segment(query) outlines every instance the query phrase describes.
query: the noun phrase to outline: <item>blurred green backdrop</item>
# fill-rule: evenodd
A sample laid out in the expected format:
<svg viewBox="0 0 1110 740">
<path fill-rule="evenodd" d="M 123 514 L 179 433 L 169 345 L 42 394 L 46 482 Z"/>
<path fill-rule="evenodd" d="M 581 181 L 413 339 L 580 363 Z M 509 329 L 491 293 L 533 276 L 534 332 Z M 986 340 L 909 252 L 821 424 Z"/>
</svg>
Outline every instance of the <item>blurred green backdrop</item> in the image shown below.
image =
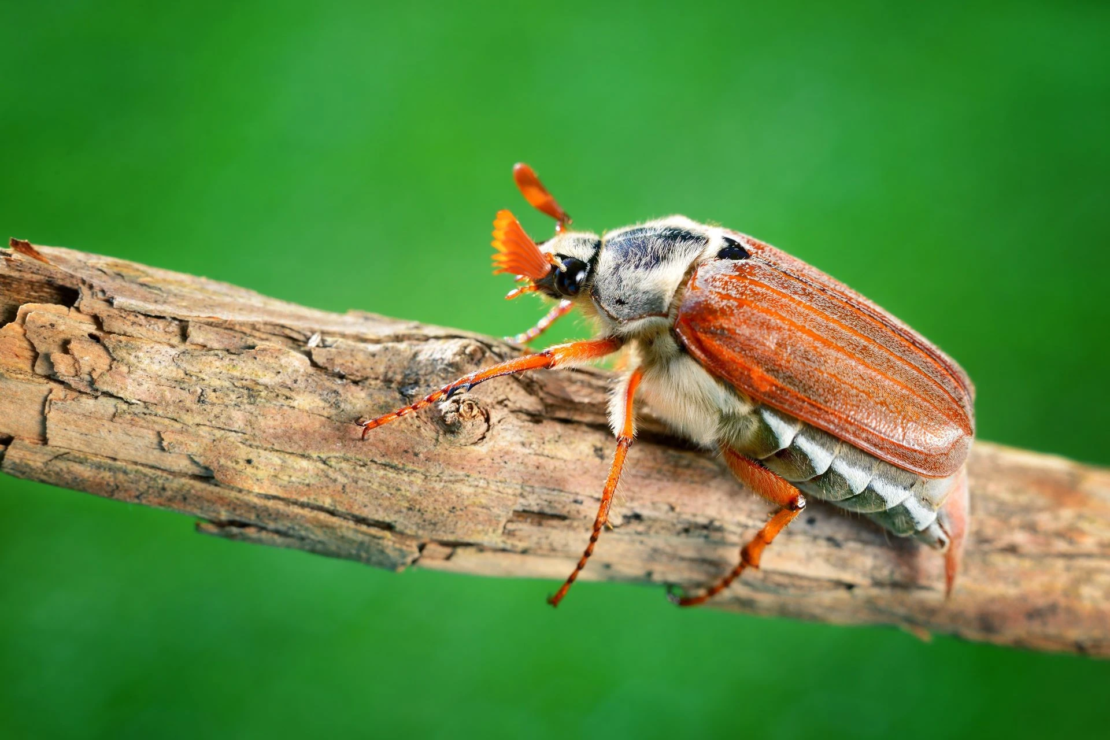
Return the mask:
<svg viewBox="0 0 1110 740">
<path fill-rule="evenodd" d="M 501 301 L 509 281 L 489 277 L 489 224 L 497 208 L 514 207 L 535 234 L 551 225 L 524 207 L 508 176 L 513 161 L 530 161 L 584 227 L 605 228 L 675 212 L 751 232 L 825 269 L 894 311 L 960 360 L 978 384 L 979 429 L 987 439 L 1110 464 L 1106 429 L 1110 158 L 1110 5 L 1096 1 L 892 3 L 538 4 L 514 10 L 497 3 L 222 2 L 7 2 L 0 3 L 0 232 L 227 280 L 296 302 L 338 311 L 351 307 L 497 334 L 519 331 L 540 314 L 535 303 Z M 198 537 L 188 519 L 2 477 L 0 487 L 0 731 L 3 737 L 507 736 L 728 734 L 758 737 L 1106 737 L 1110 664 L 936 639 L 931 645 L 891 629 L 851 629 L 671 608 L 657 589 L 583 584 L 557 613 L 543 603 L 554 584 L 377 571 L 346 562 Z"/>
</svg>

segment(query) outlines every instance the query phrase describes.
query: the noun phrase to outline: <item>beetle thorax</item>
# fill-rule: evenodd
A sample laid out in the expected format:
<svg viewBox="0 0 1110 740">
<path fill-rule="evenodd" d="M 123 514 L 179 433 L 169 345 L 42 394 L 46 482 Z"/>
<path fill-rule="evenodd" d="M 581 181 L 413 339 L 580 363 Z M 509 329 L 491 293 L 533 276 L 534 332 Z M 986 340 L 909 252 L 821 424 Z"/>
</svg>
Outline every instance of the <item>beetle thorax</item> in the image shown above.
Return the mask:
<svg viewBox="0 0 1110 740">
<path fill-rule="evenodd" d="M 714 240 L 713 229 L 680 216 L 674 216 L 612 231 L 603 236 L 590 289 L 590 297 L 603 324 L 613 333 L 634 336 L 669 325 L 675 297 L 688 276 L 692 266 L 701 259 Z"/>
</svg>

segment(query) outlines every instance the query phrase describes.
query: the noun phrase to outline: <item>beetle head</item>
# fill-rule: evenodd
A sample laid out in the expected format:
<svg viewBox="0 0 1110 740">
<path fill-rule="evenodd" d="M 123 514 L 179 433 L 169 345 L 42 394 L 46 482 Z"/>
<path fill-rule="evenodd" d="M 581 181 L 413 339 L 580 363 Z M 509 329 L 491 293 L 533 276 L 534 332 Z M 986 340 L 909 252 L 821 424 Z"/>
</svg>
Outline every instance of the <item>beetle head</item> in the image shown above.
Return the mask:
<svg viewBox="0 0 1110 740">
<path fill-rule="evenodd" d="M 514 167 L 514 179 L 525 198 L 535 208 L 556 220 L 556 235 L 539 245 L 529 237 L 512 213 L 506 210 L 500 211 L 495 219 L 492 245 L 496 251 L 493 258 L 494 274 L 507 273 L 516 275 L 525 285 L 511 292 L 507 297 L 512 298 L 527 292 L 540 291 L 554 298 L 571 299 L 584 294 L 602 241 L 596 234 L 569 231 L 570 217 L 538 179 L 533 170 L 527 164 L 519 163 Z"/>
</svg>

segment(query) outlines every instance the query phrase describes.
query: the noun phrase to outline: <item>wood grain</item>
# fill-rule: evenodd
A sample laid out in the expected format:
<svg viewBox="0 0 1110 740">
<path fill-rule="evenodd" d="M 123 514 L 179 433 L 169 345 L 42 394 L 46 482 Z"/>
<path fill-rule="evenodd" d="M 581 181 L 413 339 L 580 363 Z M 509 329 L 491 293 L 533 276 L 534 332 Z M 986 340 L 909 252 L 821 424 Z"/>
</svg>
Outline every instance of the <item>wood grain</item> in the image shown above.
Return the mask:
<svg viewBox="0 0 1110 740">
<path fill-rule="evenodd" d="M 5 473 L 134 503 L 175 510 L 200 519 L 199 531 L 242 541 L 292 547 L 396 570 L 418 567 L 474 574 L 551 579 L 536 591 L 536 606 L 569 573 L 586 542 L 614 445 L 603 414 L 609 376 L 598 370 L 542 373 L 487 383 L 447 404 L 377 430 L 363 443 L 354 421 L 390 410 L 460 375 L 518 354 L 519 349 L 484 336 L 362 313 L 332 314 L 297 306 L 214 281 L 67 249 L 35 247 L 38 257 L 0 249 L 0 467 Z M 942 557 L 911 542 L 892 539 L 870 524 L 816 503 L 768 549 L 761 566 L 712 602 L 711 607 L 848 624 L 885 624 L 1034 649 L 1110 655 L 1110 473 L 1059 458 L 977 442 L 971 454 L 973 528 L 956 594 L 945 602 Z M 730 569 L 744 540 L 766 521 L 770 508 L 735 482 L 718 459 L 673 440 L 646 412 L 612 515 L 616 529 L 604 534 L 584 578 L 650 584 L 660 589 L 667 582 L 696 588 Z"/>
</svg>

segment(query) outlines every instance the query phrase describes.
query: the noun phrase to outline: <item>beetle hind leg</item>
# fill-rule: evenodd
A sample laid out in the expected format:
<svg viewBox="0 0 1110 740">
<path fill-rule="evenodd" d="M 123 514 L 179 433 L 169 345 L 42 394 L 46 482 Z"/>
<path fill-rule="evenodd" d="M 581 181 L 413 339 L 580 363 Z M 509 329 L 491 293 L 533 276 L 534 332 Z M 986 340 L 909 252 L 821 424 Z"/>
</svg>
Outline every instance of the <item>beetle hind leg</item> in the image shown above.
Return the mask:
<svg viewBox="0 0 1110 740">
<path fill-rule="evenodd" d="M 951 598 L 959 568 L 966 539 L 969 519 L 968 482 L 966 466 L 959 474 L 940 512 L 938 522 L 949 539 L 945 552 L 946 598 Z"/>
<path fill-rule="evenodd" d="M 806 498 L 796 487 L 766 468 L 726 447 L 722 449 L 726 463 L 737 478 L 763 497 L 781 507 L 772 518 L 741 550 L 739 562 L 730 572 L 698 596 L 689 596 L 668 592 L 668 599 L 680 606 L 694 606 L 702 604 L 730 586 L 748 568 L 758 568 L 763 551 L 787 525 L 795 519 L 806 507 Z"/>
</svg>

